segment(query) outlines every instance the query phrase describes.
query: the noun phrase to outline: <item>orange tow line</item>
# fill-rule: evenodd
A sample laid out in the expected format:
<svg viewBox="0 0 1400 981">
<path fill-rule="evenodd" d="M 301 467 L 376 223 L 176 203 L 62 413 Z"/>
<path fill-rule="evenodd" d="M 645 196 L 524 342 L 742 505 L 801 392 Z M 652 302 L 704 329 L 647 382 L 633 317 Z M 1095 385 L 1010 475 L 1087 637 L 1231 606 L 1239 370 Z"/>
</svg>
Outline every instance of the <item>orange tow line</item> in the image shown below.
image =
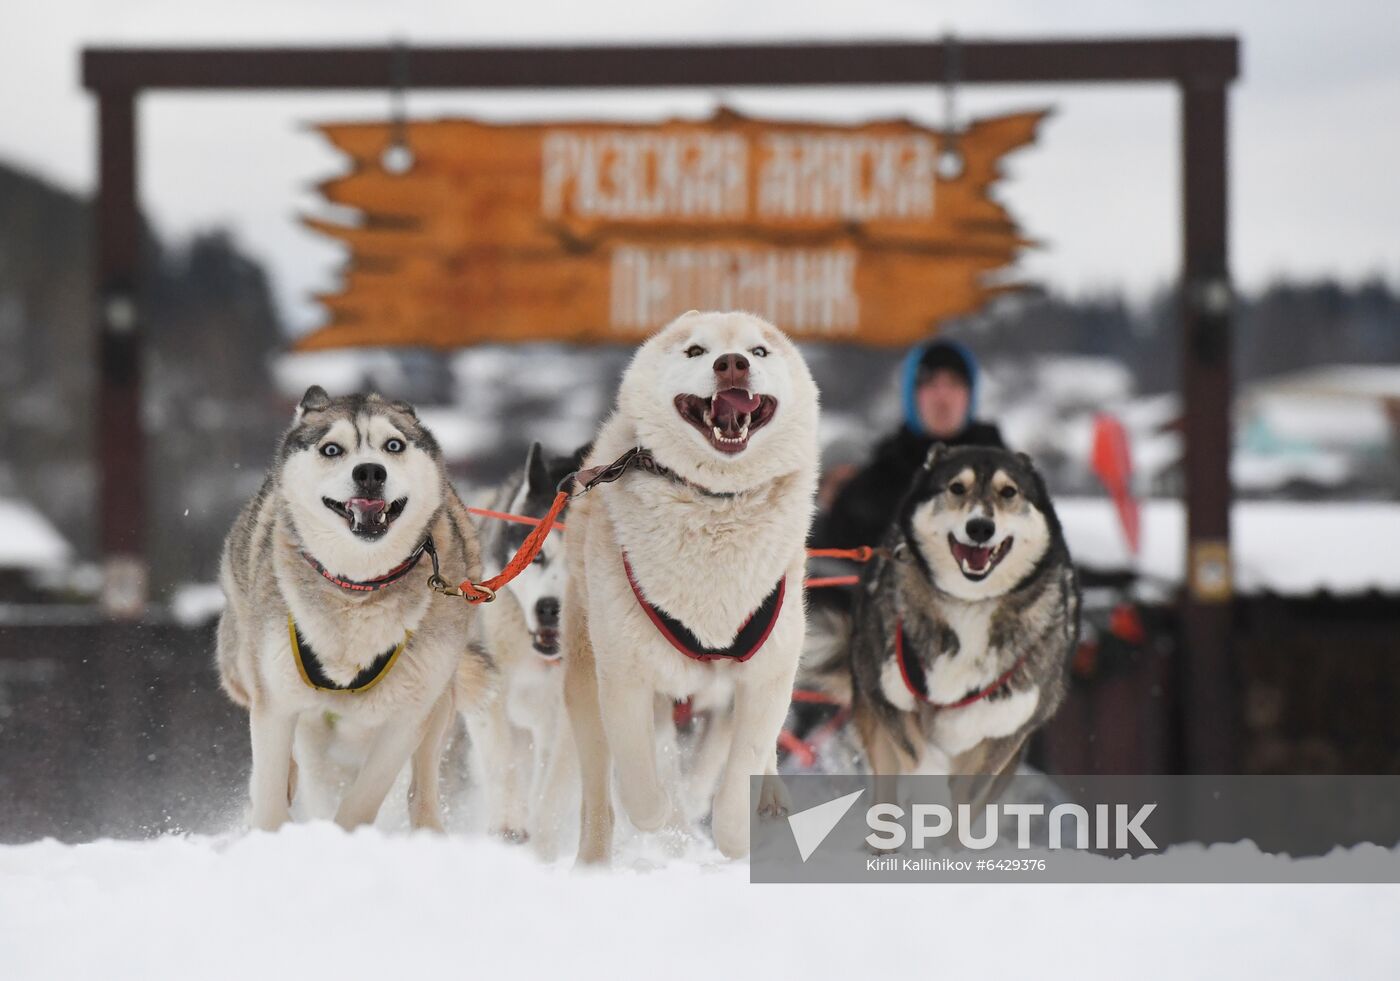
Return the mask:
<svg viewBox="0 0 1400 981">
<path fill-rule="evenodd" d="M 467 509 L 474 513 L 487 512 L 488 516 L 535 526 L 516 553 L 499 574 L 479 583 L 466 578 L 455 588 L 435 574 L 430 581 L 430 587 L 441 594 L 461 596 L 468 604 L 476 605 L 494 601 L 499 590 L 509 583 L 534 561 L 543 546 L 544 541 L 571 497 L 570 492 L 561 490 L 557 494 L 549 510 L 542 520 L 499 512 L 488 512 L 484 509 Z"/>
<path fill-rule="evenodd" d="M 483 508 L 466 508 L 469 513 L 484 517 L 532 526 L 532 530 L 513 557 L 499 574 L 481 582 L 465 580 L 455 587 L 448 583 L 435 571 L 429 582 L 430 587 L 443 595 L 460 596 L 470 604 L 476 605 L 493 601 L 498 591 L 514 579 L 535 560 L 550 530 L 565 530 L 565 525 L 556 521 L 573 495 L 568 490 L 560 490 L 543 519 Z M 848 549 L 807 549 L 810 558 L 838 558 L 863 563 L 874 559 L 881 551 L 869 545 Z M 589 478 L 581 484 L 580 495 L 596 483 L 616 479 L 624 470 L 632 452 L 607 467 L 592 468 Z M 804 584 L 807 589 L 852 585 L 860 581 L 857 575 L 807 578 Z"/>
<path fill-rule="evenodd" d="M 533 562 L 542 548 L 545 539 L 552 530 L 564 531 L 565 525 L 556 521 L 572 496 L 568 491 L 559 491 L 544 518 L 537 518 L 482 508 L 467 508 L 468 512 L 479 516 L 532 526 L 532 530 L 515 555 L 499 574 L 480 583 L 467 579 L 454 588 L 435 573 L 430 581 L 431 588 L 445 595 L 459 595 L 470 604 L 476 605 L 493 601 L 499 591 Z M 779 733 L 779 744 L 807 768 L 815 764 L 817 748 L 849 719 L 851 709 L 825 693 L 799 689 L 793 692 L 793 701 L 835 705 L 839 707 L 837 714 L 816 732 L 813 739 L 804 741 L 786 728 Z M 868 545 L 850 549 L 807 549 L 807 557 L 844 559 L 864 563 L 882 554 L 881 550 Z M 808 589 L 858 584 L 859 575 L 845 576 L 808 578 L 804 584 Z"/>
<path fill-rule="evenodd" d="M 474 515 L 530 526 L 536 529 L 525 541 L 516 556 L 499 575 L 482 583 L 464 582 L 455 590 L 438 590 L 448 595 L 462 595 L 467 602 L 477 604 L 491 601 L 498 590 L 508 583 L 533 561 L 550 530 L 565 531 L 565 524 L 555 520 L 569 498 L 568 492 L 560 492 L 550 510 L 543 519 L 483 508 L 468 507 L 467 511 Z M 850 549 L 807 549 L 809 558 L 837 558 L 865 563 L 881 553 L 869 545 Z M 804 583 L 805 588 L 810 589 L 856 585 L 859 581 L 859 575 L 826 577 L 808 577 Z M 541 526 L 545 526 L 545 531 L 539 532 Z"/>
</svg>

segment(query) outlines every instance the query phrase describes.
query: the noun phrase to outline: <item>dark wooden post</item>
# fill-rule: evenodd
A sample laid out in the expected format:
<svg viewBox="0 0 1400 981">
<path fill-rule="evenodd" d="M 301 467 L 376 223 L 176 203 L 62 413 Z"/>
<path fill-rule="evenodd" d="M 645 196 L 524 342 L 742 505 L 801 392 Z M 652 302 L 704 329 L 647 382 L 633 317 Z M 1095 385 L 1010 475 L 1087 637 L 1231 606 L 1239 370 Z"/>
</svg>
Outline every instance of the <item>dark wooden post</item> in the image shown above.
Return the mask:
<svg viewBox="0 0 1400 981">
<path fill-rule="evenodd" d="M 110 614 L 123 617 L 139 616 L 145 604 L 147 587 L 144 444 L 141 415 L 141 338 L 138 284 L 142 238 L 137 201 L 136 124 L 136 91 L 122 87 L 105 87 L 98 91 L 99 180 L 95 207 L 96 263 L 95 313 L 98 349 L 98 391 L 95 436 L 98 446 L 100 531 L 104 568 L 103 605 Z"/>
<path fill-rule="evenodd" d="M 1187 516 L 1187 578 L 1182 611 L 1182 703 L 1187 771 L 1227 774 L 1238 769 L 1238 690 L 1232 654 L 1232 593 L 1230 529 L 1232 425 L 1231 330 L 1232 293 L 1228 271 L 1227 150 L 1227 78 L 1188 75 L 1181 82 L 1184 243 L 1182 297 L 1183 335 L 1182 387 L 1185 446 L 1185 505 Z"/>
</svg>

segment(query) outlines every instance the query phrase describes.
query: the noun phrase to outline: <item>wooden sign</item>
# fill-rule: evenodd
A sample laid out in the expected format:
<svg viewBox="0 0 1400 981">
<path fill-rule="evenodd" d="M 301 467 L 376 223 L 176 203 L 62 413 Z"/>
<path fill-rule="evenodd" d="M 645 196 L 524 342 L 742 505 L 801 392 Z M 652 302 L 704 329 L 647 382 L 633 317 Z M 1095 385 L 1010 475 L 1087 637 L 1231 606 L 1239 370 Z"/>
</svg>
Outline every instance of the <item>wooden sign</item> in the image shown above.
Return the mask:
<svg viewBox="0 0 1400 981">
<path fill-rule="evenodd" d="M 321 185 L 327 202 L 351 211 L 351 222 L 307 217 L 307 225 L 345 244 L 350 256 L 341 291 L 322 297 L 329 323 L 297 342 L 301 350 L 363 345 L 454 347 L 489 341 L 634 342 L 689 309 L 745 309 L 765 316 L 799 338 L 902 345 L 926 336 L 944 319 L 974 311 L 1000 289 L 987 276 L 1009 265 L 1028 242 L 989 192 L 1005 153 L 1033 142 L 1044 111 L 980 120 L 956 137 L 962 172 L 945 180 L 937 171 L 945 135 L 900 119 L 844 126 L 754 120 L 723 110 L 710 120 L 644 124 L 582 123 L 495 125 L 457 119 L 414 123 L 405 128 L 414 163 L 404 174 L 390 173 L 380 161 L 393 136 L 389 124 L 331 124 L 319 128 L 350 160 L 348 172 Z"/>
</svg>

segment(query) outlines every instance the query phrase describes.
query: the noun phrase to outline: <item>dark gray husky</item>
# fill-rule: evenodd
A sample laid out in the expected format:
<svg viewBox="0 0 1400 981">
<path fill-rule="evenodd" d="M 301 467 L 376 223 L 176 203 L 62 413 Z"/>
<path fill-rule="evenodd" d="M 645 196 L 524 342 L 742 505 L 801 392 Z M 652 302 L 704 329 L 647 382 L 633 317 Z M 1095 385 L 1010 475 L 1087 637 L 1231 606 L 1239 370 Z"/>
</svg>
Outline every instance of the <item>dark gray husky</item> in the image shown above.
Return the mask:
<svg viewBox="0 0 1400 981">
<path fill-rule="evenodd" d="M 949 449 L 939 443 L 931 450 L 902 504 L 879 559 L 866 570 L 850 611 L 818 611 L 814 648 L 832 644 L 814 673 L 828 681 L 848 681 L 857 729 L 873 773 L 888 776 L 915 773 L 949 775 L 958 798 L 979 804 L 994 797 L 1019 763 L 1028 737 L 1056 711 L 1065 694 L 1069 660 L 1077 642 L 1080 598 L 1076 575 L 1045 485 L 1027 455 L 980 447 Z"/>
<path fill-rule="evenodd" d="M 565 717 L 559 628 L 566 582 L 565 534 L 549 534 L 534 562 L 500 592 L 497 601 L 483 606 L 479 619 L 480 639 L 499 671 L 501 694 L 492 727 L 473 729 L 480 771 L 488 775 L 485 784 L 489 828 L 511 840 L 530 840 L 543 858 L 554 859 L 559 831 L 578 791 L 572 733 Z M 541 519 L 551 506 L 561 482 L 580 467 L 587 446 L 568 456 L 548 457 L 537 442 L 530 449 L 525 465 L 506 480 L 491 501 L 492 510 Z M 479 530 L 486 570 L 497 573 L 518 552 L 531 527 L 487 517 Z"/>
</svg>

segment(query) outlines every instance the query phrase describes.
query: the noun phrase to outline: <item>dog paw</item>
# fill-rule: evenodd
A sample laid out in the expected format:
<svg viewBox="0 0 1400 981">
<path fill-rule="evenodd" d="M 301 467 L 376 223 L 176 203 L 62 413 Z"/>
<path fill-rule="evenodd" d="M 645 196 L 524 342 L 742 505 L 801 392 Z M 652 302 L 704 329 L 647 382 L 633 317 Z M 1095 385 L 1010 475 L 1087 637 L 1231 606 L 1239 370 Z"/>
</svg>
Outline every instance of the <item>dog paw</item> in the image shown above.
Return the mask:
<svg viewBox="0 0 1400 981">
<path fill-rule="evenodd" d="M 558 859 L 558 842 L 554 835 L 535 834 L 530 840 L 532 851 L 539 860 L 550 865 Z"/>
<path fill-rule="evenodd" d="M 446 830 L 441 820 L 435 817 L 428 818 L 424 817 L 411 819 L 410 826 L 413 831 L 423 831 L 435 834 L 446 835 Z"/>
<path fill-rule="evenodd" d="M 675 810 L 663 791 L 651 796 L 646 796 L 635 793 L 622 795 L 624 805 L 631 823 L 641 832 L 655 832 L 666 826 L 673 818 Z"/>
<path fill-rule="evenodd" d="M 256 811 L 251 815 L 250 826 L 252 830 L 273 832 L 278 830 L 284 825 L 291 821 L 290 811 L 286 808 L 271 808 L 261 813 Z"/>
<path fill-rule="evenodd" d="M 773 776 L 767 776 L 763 781 L 757 808 L 757 812 L 760 817 L 767 819 L 781 819 L 787 817 L 791 810 L 791 801 L 786 789 L 781 780 Z"/>
<path fill-rule="evenodd" d="M 748 855 L 750 847 L 748 821 L 738 822 L 716 822 L 713 829 L 715 843 L 721 853 L 728 859 L 741 859 Z"/>
<path fill-rule="evenodd" d="M 531 839 L 527 830 L 510 827 L 503 827 L 498 829 L 495 833 L 497 837 L 510 844 L 525 844 Z"/>
<path fill-rule="evenodd" d="M 867 854 L 878 857 L 888 856 L 908 852 L 909 848 L 907 843 L 902 843 L 897 847 L 884 847 L 871 844 L 867 838 L 864 844 L 864 849 Z"/>
</svg>

